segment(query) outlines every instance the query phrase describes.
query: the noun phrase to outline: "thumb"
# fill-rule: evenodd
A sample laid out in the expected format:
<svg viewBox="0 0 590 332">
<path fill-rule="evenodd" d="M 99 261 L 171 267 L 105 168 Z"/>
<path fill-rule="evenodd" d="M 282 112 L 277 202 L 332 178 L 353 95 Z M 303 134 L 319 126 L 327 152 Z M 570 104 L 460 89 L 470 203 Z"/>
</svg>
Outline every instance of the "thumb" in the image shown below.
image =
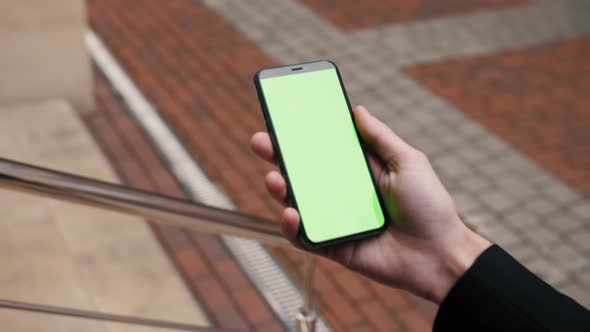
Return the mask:
<svg viewBox="0 0 590 332">
<path fill-rule="evenodd" d="M 353 113 L 359 131 L 364 142 L 370 146 L 373 150 L 382 160 L 387 161 L 395 160 L 399 162 L 399 157 L 412 148 L 398 136 L 386 125 L 374 116 L 363 106 L 356 106 Z"/>
</svg>

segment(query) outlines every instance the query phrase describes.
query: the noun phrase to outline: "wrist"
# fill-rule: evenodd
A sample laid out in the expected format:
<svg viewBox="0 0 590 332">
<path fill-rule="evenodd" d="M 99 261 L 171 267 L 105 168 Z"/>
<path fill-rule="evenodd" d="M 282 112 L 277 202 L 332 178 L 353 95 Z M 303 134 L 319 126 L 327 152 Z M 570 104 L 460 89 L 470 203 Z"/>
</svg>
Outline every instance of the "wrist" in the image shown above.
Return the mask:
<svg viewBox="0 0 590 332">
<path fill-rule="evenodd" d="M 441 304 L 454 285 L 473 264 L 483 251 L 490 247 L 491 243 L 480 235 L 469 229 L 460 221 L 462 229 L 458 236 L 453 241 L 454 243 L 441 251 L 439 258 L 439 276 L 436 280 L 431 291 L 430 299 L 437 304 Z"/>
</svg>

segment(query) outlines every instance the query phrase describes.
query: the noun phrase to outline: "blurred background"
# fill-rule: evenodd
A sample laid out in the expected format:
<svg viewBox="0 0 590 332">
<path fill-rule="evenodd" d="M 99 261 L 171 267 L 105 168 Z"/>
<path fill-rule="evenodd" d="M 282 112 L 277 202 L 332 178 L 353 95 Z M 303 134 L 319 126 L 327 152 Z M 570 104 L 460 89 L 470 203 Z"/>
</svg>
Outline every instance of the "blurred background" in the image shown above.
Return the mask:
<svg viewBox="0 0 590 332">
<path fill-rule="evenodd" d="M 435 1 L 197 0 L 5 0 L 0 2 L 0 156 L 261 216 L 277 220 L 279 208 L 264 191 L 263 176 L 271 167 L 256 159 L 247 147 L 251 133 L 265 128 L 252 80 L 254 72 L 264 67 L 323 59 L 333 60 L 340 67 L 352 104 L 364 104 L 410 143 L 426 152 L 454 198 L 466 224 L 498 243 L 539 276 L 587 307 L 590 301 L 590 2 L 583 0 L 463 0 Z M 0 298 L 179 321 L 240 330 L 283 331 L 292 329 L 294 311 L 301 303 L 303 255 L 295 251 L 165 226 L 141 219 L 2 190 L 0 194 Z M 379 285 L 320 258 L 315 275 L 316 304 L 321 318 L 320 330 L 349 331 L 430 331 L 437 307 L 404 292 Z M 0 309 L 0 324 L 5 331 L 149 331 L 143 328 Z"/>
</svg>

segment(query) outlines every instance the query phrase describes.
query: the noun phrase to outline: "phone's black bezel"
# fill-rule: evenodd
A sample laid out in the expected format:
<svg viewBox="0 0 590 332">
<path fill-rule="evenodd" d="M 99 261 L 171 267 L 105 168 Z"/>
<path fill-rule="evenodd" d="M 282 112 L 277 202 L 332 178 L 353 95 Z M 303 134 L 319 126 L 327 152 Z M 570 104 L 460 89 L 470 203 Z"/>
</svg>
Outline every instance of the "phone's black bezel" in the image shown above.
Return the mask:
<svg viewBox="0 0 590 332">
<path fill-rule="evenodd" d="M 273 145 L 279 166 L 287 184 L 288 203 L 298 210 L 296 198 L 292 190 L 291 184 L 277 138 L 260 83 L 260 73 L 266 70 L 290 67 L 298 67 L 321 62 L 327 62 L 331 64 L 336 71 L 340 84 L 355 130 L 358 139 L 361 144 L 361 148 L 365 161 L 368 170 L 379 201 L 384 218 L 384 222 L 381 227 L 371 230 L 325 241 L 319 242 L 314 242 L 310 240 L 306 234 L 302 217 L 298 233 L 299 240 L 307 247 L 312 249 L 316 249 L 327 246 L 338 244 L 352 240 L 357 240 L 379 234 L 385 230 L 388 226 L 390 219 L 386 206 L 379 190 L 373 173 L 370 167 L 366 151 L 356 124 L 354 120 L 353 113 L 345 87 L 340 73 L 335 63 L 328 60 L 315 61 L 260 69 L 254 76 L 254 81 L 267 129 Z M 299 71 L 287 75 L 296 75 L 303 73 Z"/>
</svg>

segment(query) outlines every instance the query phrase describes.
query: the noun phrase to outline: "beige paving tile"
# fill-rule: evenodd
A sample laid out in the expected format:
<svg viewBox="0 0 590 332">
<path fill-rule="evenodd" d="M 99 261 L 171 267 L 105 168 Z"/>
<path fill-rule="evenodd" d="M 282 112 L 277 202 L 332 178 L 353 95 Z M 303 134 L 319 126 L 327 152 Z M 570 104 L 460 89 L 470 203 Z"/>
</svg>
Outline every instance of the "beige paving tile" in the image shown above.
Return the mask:
<svg viewBox="0 0 590 332">
<path fill-rule="evenodd" d="M 90 65 L 83 38 L 86 29 L 84 0 L 20 0 L 18 1 L 0 1 L 0 74 L 0 104 L 20 103 L 24 101 L 63 97 L 68 99 L 80 110 L 91 110 L 93 106 Z"/>
<path fill-rule="evenodd" d="M 47 304 L 55 304 L 86 309 L 93 309 L 87 293 L 80 282 L 76 265 L 63 238 L 62 234 L 46 202 L 36 201 L 36 205 L 45 207 L 39 210 L 45 212 L 28 216 L 26 222 L 11 222 L 11 217 L 2 216 L 9 222 L 0 225 L 0 261 L 2 265 L 0 272 L 0 293 L 2 298 L 11 300 L 37 302 Z M 5 331 L 34 331 L 47 330 L 72 331 L 83 329 L 90 331 L 106 331 L 103 324 L 94 322 L 88 323 L 77 320 L 56 319 L 52 316 L 27 314 L 4 310 L 0 310 L 0 324 Z M 27 205 L 12 205 L 0 200 L 0 205 L 3 212 L 9 212 L 8 216 L 17 215 L 19 211 L 26 210 Z M 11 196 L 6 193 L 3 197 Z"/>
<path fill-rule="evenodd" d="M 15 208 L 7 219 L 0 222 L 0 227 L 15 229 L 18 225 L 25 232 L 30 229 L 25 226 L 44 221 L 54 232 L 38 238 L 64 250 L 38 264 L 30 264 L 31 276 L 40 275 L 43 266 L 52 262 L 69 262 L 69 268 L 57 269 L 54 279 L 64 278 L 60 285 L 72 287 L 79 293 L 78 302 L 72 302 L 72 306 L 84 308 L 95 308 L 108 312 L 127 314 L 198 324 L 207 324 L 207 318 L 194 300 L 147 225 L 140 219 L 124 215 L 56 201 L 0 191 L 0 206 L 11 204 Z M 117 181 L 112 171 L 73 110 L 63 101 L 53 101 L 36 105 L 0 110 L 0 156 L 19 160 L 91 177 L 112 181 Z M 36 258 L 39 252 L 29 252 L 30 242 L 23 242 L 13 236 L 14 248 L 8 248 L 5 252 L 18 261 L 25 253 Z M 39 291 L 48 302 L 63 304 L 60 297 L 40 287 L 33 292 L 35 297 Z M 117 324 L 105 324 L 109 331 L 142 331 L 146 329 Z M 6 274 L 11 276 L 11 271 L 0 271 L 0 279 Z M 0 241 L 5 236 L 0 233 Z M 23 277 L 25 283 L 31 281 Z M 4 322 L 0 315 L 0 325 Z"/>
<path fill-rule="evenodd" d="M 46 204 L 39 204 L 39 199 L 30 195 L 12 192 L 5 190 L 0 190 L 0 206 L 7 207 L 20 207 L 16 209 L 2 209 L 2 216 L 0 219 L 0 227 L 5 227 L 19 225 L 23 223 L 33 222 L 47 215 L 52 209 Z"/>
<path fill-rule="evenodd" d="M 87 289 L 93 293 L 94 303 L 100 308 L 108 308 L 113 312 L 194 323 L 206 323 L 206 318 L 193 302 L 189 290 L 181 283 L 175 270 L 163 253 L 152 233 L 145 224 L 135 218 L 113 213 L 106 213 L 93 209 L 61 203 L 54 204 L 60 212 L 58 219 L 69 245 L 72 249 L 76 263 L 79 267 Z"/>
</svg>

